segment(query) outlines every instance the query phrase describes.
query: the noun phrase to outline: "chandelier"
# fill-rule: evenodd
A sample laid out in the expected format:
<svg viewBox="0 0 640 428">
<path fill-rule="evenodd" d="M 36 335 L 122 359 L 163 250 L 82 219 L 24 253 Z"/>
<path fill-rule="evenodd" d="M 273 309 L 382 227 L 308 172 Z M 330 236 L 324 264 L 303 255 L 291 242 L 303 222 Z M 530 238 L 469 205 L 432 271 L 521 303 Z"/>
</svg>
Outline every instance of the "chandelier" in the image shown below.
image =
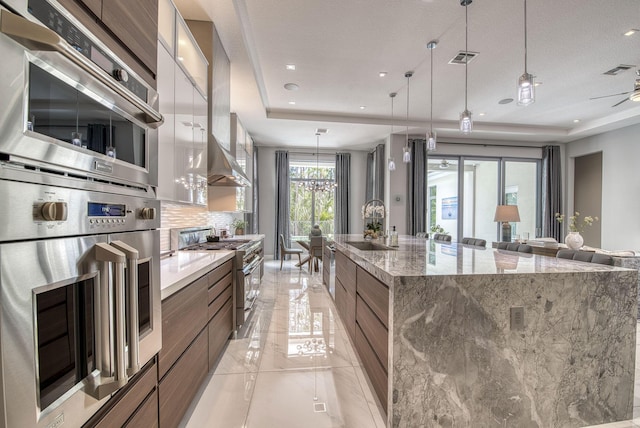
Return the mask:
<svg viewBox="0 0 640 428">
<path fill-rule="evenodd" d="M 312 192 L 326 192 L 335 190 L 338 186 L 337 182 L 330 180 L 323 180 L 320 178 L 319 161 L 319 140 L 320 132 L 316 132 L 317 141 L 316 154 L 315 152 L 316 162 L 316 171 L 315 173 L 316 177 L 300 182 L 299 187 Z"/>
</svg>

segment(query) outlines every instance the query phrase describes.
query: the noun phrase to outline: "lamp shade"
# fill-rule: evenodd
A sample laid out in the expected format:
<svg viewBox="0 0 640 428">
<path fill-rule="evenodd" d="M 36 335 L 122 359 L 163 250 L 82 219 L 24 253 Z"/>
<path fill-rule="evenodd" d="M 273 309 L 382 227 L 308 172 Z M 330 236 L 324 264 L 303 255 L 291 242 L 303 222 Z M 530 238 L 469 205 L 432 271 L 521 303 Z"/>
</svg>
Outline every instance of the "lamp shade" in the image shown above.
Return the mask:
<svg viewBox="0 0 640 428">
<path fill-rule="evenodd" d="M 497 205 L 495 213 L 494 221 L 499 222 L 519 222 L 520 218 L 518 208 L 516 205 Z"/>
</svg>

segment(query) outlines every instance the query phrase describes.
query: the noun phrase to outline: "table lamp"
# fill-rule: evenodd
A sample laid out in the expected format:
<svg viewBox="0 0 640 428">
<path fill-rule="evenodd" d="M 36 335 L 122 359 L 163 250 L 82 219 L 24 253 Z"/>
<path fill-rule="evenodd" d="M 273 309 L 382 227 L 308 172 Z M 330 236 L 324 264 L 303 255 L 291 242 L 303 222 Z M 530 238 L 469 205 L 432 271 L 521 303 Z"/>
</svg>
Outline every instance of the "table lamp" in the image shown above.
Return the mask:
<svg viewBox="0 0 640 428">
<path fill-rule="evenodd" d="M 516 205 L 498 205 L 496 209 L 495 214 L 494 221 L 498 222 L 502 222 L 502 242 L 511 242 L 511 226 L 508 222 L 519 222 L 520 220 L 518 208 Z"/>
</svg>

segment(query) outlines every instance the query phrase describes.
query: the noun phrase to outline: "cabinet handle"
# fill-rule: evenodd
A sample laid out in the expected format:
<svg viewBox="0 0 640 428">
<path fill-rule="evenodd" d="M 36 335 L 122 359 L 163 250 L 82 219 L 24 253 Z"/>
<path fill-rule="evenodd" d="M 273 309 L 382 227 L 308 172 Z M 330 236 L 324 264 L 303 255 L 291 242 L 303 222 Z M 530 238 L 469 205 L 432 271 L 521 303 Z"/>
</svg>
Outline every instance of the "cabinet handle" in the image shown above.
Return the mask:
<svg viewBox="0 0 640 428">
<path fill-rule="evenodd" d="M 0 31 L 18 42 L 27 48 L 32 50 L 57 52 L 61 54 L 87 73 L 131 104 L 143 113 L 145 123 L 150 127 L 155 129 L 164 123 L 164 117 L 148 105 L 140 100 L 127 89 L 122 86 L 103 70 L 73 48 L 55 32 L 43 26 L 28 20 L 7 10 L 3 9 L 0 14 Z"/>
</svg>

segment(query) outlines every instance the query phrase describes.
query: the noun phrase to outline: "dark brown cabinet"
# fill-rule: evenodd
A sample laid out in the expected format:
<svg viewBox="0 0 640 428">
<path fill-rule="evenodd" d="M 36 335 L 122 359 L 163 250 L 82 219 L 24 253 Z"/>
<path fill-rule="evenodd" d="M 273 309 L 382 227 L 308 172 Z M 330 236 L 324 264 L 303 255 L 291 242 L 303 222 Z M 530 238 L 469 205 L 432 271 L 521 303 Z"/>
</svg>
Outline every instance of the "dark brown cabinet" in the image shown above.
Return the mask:
<svg viewBox="0 0 640 428">
<path fill-rule="evenodd" d="M 85 424 L 84 428 L 139 427 L 158 427 L 157 375 L 157 365 L 154 359 L 146 366 L 120 391 L 90 420 Z"/>
<path fill-rule="evenodd" d="M 159 356 L 159 392 L 158 396 L 160 427 L 165 428 L 178 426 L 209 370 L 213 369 L 233 330 L 233 261 L 228 261 L 212 270 L 162 302 L 163 326 L 163 346 Z"/>
<path fill-rule="evenodd" d="M 206 331 L 202 331 L 196 339 L 161 381 L 159 388 L 159 402 L 160 424 L 161 428 L 168 428 L 177 427 L 188 408 L 200 385 L 207 375 L 208 369 L 208 338 Z"/>
<path fill-rule="evenodd" d="M 136 1 L 120 0 L 59 0 L 60 4 L 95 35 L 152 87 L 156 89 L 157 57 L 158 5 L 158 0 L 140 0 Z"/>
<path fill-rule="evenodd" d="M 158 0 L 139 0 L 135 1 L 125 0 L 108 0 L 102 2 L 102 22 L 120 41 L 124 45 L 155 75 L 157 71 L 157 39 L 158 17 Z"/>
<path fill-rule="evenodd" d="M 199 333 L 206 326 L 208 309 L 207 298 L 207 279 L 205 275 L 162 302 L 162 348 L 159 354 L 159 376 L 161 380 L 170 368 L 178 359 Z"/>
<path fill-rule="evenodd" d="M 356 264 L 341 252 L 336 251 L 335 256 L 335 270 L 336 274 L 335 281 L 335 300 L 337 309 L 351 340 L 355 340 L 356 301 Z"/>
<path fill-rule="evenodd" d="M 362 361 L 363 366 L 369 377 L 382 406 L 386 411 L 388 394 L 388 377 L 389 335 L 388 331 L 389 297 L 389 288 L 383 283 L 355 263 L 340 251 L 335 251 L 335 301 L 336 309 Z"/>
</svg>

